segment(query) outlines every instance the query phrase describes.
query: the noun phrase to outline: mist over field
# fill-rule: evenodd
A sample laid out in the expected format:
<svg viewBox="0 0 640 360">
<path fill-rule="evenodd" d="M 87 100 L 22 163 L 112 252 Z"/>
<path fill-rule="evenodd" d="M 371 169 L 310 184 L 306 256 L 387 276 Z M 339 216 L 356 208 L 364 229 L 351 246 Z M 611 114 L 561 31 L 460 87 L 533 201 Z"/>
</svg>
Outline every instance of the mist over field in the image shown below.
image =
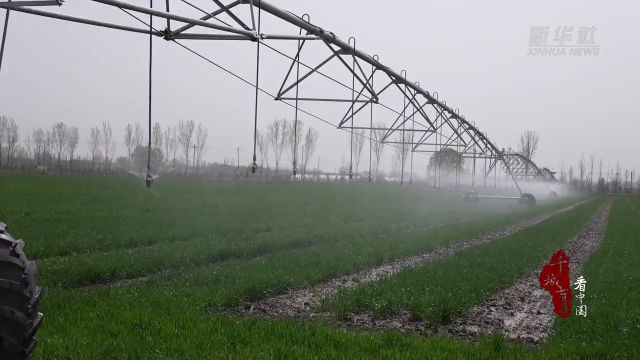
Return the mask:
<svg viewBox="0 0 640 360">
<path fill-rule="evenodd" d="M 64 359 L 640 359 L 640 307 L 633 305 L 639 286 L 640 183 L 635 106 L 640 84 L 639 51 L 632 34 L 638 33 L 638 2 L 581 0 L 531 2 L 485 1 L 339 1 L 279 0 L 73 1 L 0 1 L 0 360 Z"/>
</svg>

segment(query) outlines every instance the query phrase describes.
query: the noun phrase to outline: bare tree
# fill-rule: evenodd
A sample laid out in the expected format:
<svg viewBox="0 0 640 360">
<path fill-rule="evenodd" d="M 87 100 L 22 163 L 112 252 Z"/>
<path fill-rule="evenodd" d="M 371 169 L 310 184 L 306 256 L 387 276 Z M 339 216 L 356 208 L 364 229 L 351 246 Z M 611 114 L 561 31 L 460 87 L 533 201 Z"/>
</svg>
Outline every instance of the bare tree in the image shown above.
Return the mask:
<svg viewBox="0 0 640 360">
<path fill-rule="evenodd" d="M 382 123 L 375 124 L 376 129 L 372 131 L 374 140 L 372 144 L 373 148 L 373 151 L 375 159 L 375 171 L 374 178 L 377 178 L 379 173 L 379 167 L 385 144 L 382 142 L 385 132 L 384 127 L 386 126 Z"/>
<path fill-rule="evenodd" d="M 101 135 L 100 128 L 94 125 L 91 129 L 89 138 L 88 143 L 91 156 L 92 172 L 95 172 L 95 166 L 97 157 L 100 151 L 101 139 Z"/>
<path fill-rule="evenodd" d="M 619 160 L 616 165 L 616 170 L 614 178 L 615 183 L 615 187 L 616 191 L 620 191 L 621 177 L 621 166 Z"/>
<path fill-rule="evenodd" d="M 133 127 L 131 124 L 127 124 L 125 128 L 124 139 L 125 145 L 127 148 L 129 161 L 131 161 L 131 156 L 134 149 L 134 140 Z"/>
<path fill-rule="evenodd" d="M 67 146 L 67 151 L 69 155 L 69 171 L 71 172 L 72 170 L 73 158 L 79 142 L 79 131 L 77 127 L 73 126 L 68 129 Z"/>
<path fill-rule="evenodd" d="M 626 192 L 628 191 L 629 177 L 629 173 L 628 169 L 625 169 L 625 178 L 624 187 L 623 191 Z"/>
<path fill-rule="evenodd" d="M 394 146 L 394 151 L 395 159 L 397 162 L 396 164 L 400 166 L 400 174 L 401 178 L 403 177 L 404 167 L 410 147 L 410 144 L 406 142 L 405 136 L 402 132 L 398 132 L 396 142 L 399 143 Z"/>
<path fill-rule="evenodd" d="M 532 160 L 537 151 L 539 142 L 539 135 L 535 131 L 527 130 L 520 136 L 519 149 L 519 153 L 524 156 L 531 160 Z"/>
<path fill-rule="evenodd" d="M 356 130 L 352 136 L 355 168 L 356 179 L 358 177 L 359 169 L 359 165 L 361 158 L 362 151 L 364 146 L 365 134 L 364 130 Z"/>
<path fill-rule="evenodd" d="M 177 162 L 177 158 L 179 149 L 178 130 L 177 126 L 173 126 L 173 132 L 172 153 L 172 161 L 174 165 L 175 166 Z"/>
<path fill-rule="evenodd" d="M 589 180 L 589 190 L 591 193 L 593 184 L 594 166 L 595 158 L 592 154 L 589 159 L 590 163 Z"/>
<path fill-rule="evenodd" d="M 193 120 L 182 121 L 182 119 L 178 125 L 178 142 L 180 147 L 183 152 L 185 160 L 184 176 L 187 175 L 189 159 L 189 151 L 192 144 L 194 130 L 195 128 L 195 124 Z"/>
<path fill-rule="evenodd" d="M 302 149 L 302 161 L 303 159 L 302 170 L 304 176 L 306 173 L 309 161 L 314 152 L 316 151 L 318 138 L 319 136 L 315 128 L 309 127 L 306 134 L 304 139 L 304 143 Z"/>
<path fill-rule="evenodd" d="M 153 127 L 152 134 L 152 147 L 155 149 L 161 150 L 162 149 L 163 139 L 163 135 L 162 130 L 160 125 L 157 121 Z"/>
<path fill-rule="evenodd" d="M 171 147 L 171 143 L 172 127 L 168 125 L 166 129 L 163 133 L 164 142 L 165 162 L 165 167 L 169 160 Z"/>
<path fill-rule="evenodd" d="M 32 134 L 32 138 L 34 145 L 34 154 L 36 162 L 36 166 L 40 166 L 41 157 L 44 157 L 45 141 L 45 134 L 43 129 L 39 128 L 34 130 Z"/>
<path fill-rule="evenodd" d="M 133 137 L 134 149 L 141 145 L 144 140 L 144 131 L 142 127 L 138 121 L 135 125 Z"/>
<path fill-rule="evenodd" d="M 582 154 L 578 164 L 579 178 L 579 189 L 583 189 L 583 184 L 586 166 L 585 161 L 584 154 Z"/>
<path fill-rule="evenodd" d="M 58 122 L 53 126 L 52 133 L 52 141 L 54 150 L 57 156 L 57 161 L 58 171 L 62 172 L 61 160 L 62 154 L 66 147 L 68 135 L 68 130 L 66 125 L 62 122 Z"/>
<path fill-rule="evenodd" d="M 203 124 L 198 124 L 196 132 L 196 139 L 195 143 L 196 149 L 195 153 L 196 159 L 196 174 L 197 174 L 202 161 L 202 158 L 207 148 L 206 141 L 207 143 L 208 130 L 201 125 Z"/>
<path fill-rule="evenodd" d="M 602 159 L 600 159 L 599 164 L 599 175 L 598 177 L 600 182 L 600 179 L 602 179 L 603 166 L 603 162 Z"/>
<path fill-rule="evenodd" d="M 19 138 L 18 126 L 17 125 L 13 118 L 9 118 L 6 128 L 7 157 L 7 166 L 11 167 L 14 156 L 16 152 Z"/>
<path fill-rule="evenodd" d="M 2 167 L 2 147 L 5 141 L 8 123 L 8 119 L 6 116 L 2 115 L 1 117 L 0 115 L 0 170 Z"/>
<path fill-rule="evenodd" d="M 292 165 L 292 169 L 297 171 L 299 156 L 298 150 L 301 145 L 304 128 L 304 124 L 300 120 L 296 121 L 286 121 L 286 140 L 289 146 L 289 152 L 291 160 Z"/>
<path fill-rule="evenodd" d="M 257 142 L 258 152 L 261 170 L 261 177 L 266 162 L 267 169 L 269 165 L 269 157 L 268 159 L 269 151 L 268 146 L 269 146 L 267 138 L 263 131 L 258 131 L 256 140 Z"/>
<path fill-rule="evenodd" d="M 46 131 L 45 138 L 45 151 L 44 158 L 43 162 L 45 163 L 47 168 L 51 167 L 52 156 L 51 156 L 53 148 L 53 137 L 51 133 L 52 132 Z"/>
<path fill-rule="evenodd" d="M 115 157 L 116 145 L 115 141 L 111 141 L 111 144 L 109 148 L 108 157 L 105 153 L 105 161 L 106 159 L 108 158 L 109 159 L 108 163 L 109 167 L 109 170 L 111 170 L 111 165 L 112 161 Z M 105 163 L 106 166 L 107 164 L 106 160 Z"/>
<path fill-rule="evenodd" d="M 111 126 L 108 122 L 102 122 L 102 143 L 104 151 L 104 169 L 107 173 L 110 169 L 110 155 L 114 153 L 115 149 L 115 144 L 112 144 L 112 136 L 113 134 Z"/>
<path fill-rule="evenodd" d="M 34 142 L 32 136 L 28 134 L 25 138 L 24 143 L 24 148 L 26 152 L 27 163 L 29 164 L 32 160 L 31 156 L 34 155 L 33 157 L 34 163 L 35 161 L 34 146 Z"/>
<path fill-rule="evenodd" d="M 177 136 L 177 132 L 175 126 L 168 126 L 164 133 L 164 141 L 166 152 L 166 160 L 168 164 L 171 155 L 172 163 L 175 167 L 178 145 Z"/>
<path fill-rule="evenodd" d="M 573 167 L 571 166 L 570 165 L 568 174 L 569 178 L 569 184 L 572 185 L 573 185 Z"/>
<path fill-rule="evenodd" d="M 275 163 L 275 173 L 277 177 L 282 152 L 286 143 L 287 136 L 286 135 L 287 130 L 286 119 L 276 119 L 268 125 L 267 139 L 273 150 Z"/>
</svg>

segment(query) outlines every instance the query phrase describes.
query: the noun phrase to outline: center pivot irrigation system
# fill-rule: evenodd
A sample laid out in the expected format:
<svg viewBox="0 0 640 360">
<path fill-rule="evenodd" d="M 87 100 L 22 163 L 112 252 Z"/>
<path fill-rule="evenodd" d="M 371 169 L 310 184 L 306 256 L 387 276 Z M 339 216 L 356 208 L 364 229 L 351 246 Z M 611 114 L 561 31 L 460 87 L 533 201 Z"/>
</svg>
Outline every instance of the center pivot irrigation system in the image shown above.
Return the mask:
<svg viewBox="0 0 640 360">
<path fill-rule="evenodd" d="M 545 168 L 540 168 L 528 158 L 499 148 L 476 125 L 440 99 L 437 92 L 428 92 L 418 83 L 407 80 L 407 71 L 397 72 L 382 63 L 377 55 L 369 55 L 356 47 L 356 39 L 352 37 L 345 42 L 331 32 L 311 23 L 308 15 L 299 16 L 261 0 L 237 0 L 225 5 L 219 0 L 206 1 L 209 10 L 186 0 L 160 1 L 149 0 L 149 8 L 115 0 L 90 0 L 129 14 L 135 26 L 101 21 L 41 10 L 47 7 L 63 5 L 63 1 L 6 1 L 0 2 L 0 8 L 7 9 L 0 52 L 0 68 L 7 35 L 10 11 L 14 11 L 67 21 L 141 34 L 149 35 L 149 65 L 148 110 L 149 150 L 151 146 L 153 38 L 158 37 L 173 43 L 255 88 L 255 95 L 252 172 L 257 169 L 256 148 L 260 94 L 267 95 L 291 107 L 294 112 L 294 132 L 298 131 L 299 113 L 335 126 L 350 133 L 350 164 L 349 179 L 353 178 L 353 136 L 363 136 L 369 139 L 369 181 L 371 181 L 372 143 L 379 142 L 401 149 L 402 183 L 409 151 L 412 175 L 414 153 L 441 154 L 444 149 L 452 149 L 463 158 L 473 159 L 473 180 L 477 160 L 484 161 L 484 180 L 499 168 L 511 178 L 519 191 L 521 202 L 530 204 L 533 196 L 522 191 L 519 180 L 527 179 L 545 182 L 555 181 L 553 172 Z M 253 82 L 225 68 L 187 45 L 191 41 L 246 41 L 255 44 L 255 78 Z M 260 50 L 275 52 L 290 65 L 276 93 L 270 92 L 260 86 Z M 337 121 L 328 121 L 301 107 L 300 104 L 313 102 L 339 106 L 344 115 Z M 269 23 L 287 29 L 286 33 L 275 34 L 263 32 L 263 15 L 269 15 Z M 336 88 L 328 89 L 306 84 L 314 78 L 328 82 Z M 149 153 L 146 180 L 148 188 L 152 182 Z M 480 196 L 472 192 L 464 198 L 476 202 Z M 154 19 L 160 19 L 163 29 L 154 27 Z M 293 175 L 297 173 L 296 154 L 294 150 Z M 289 45 L 288 51 L 277 47 L 275 43 Z M 293 137 L 297 150 L 299 137 L 296 133 Z M 385 105 L 392 100 L 397 108 Z M 376 125 L 374 125 L 374 108 L 376 108 Z M 384 126 L 379 125 L 382 118 L 386 122 Z M 437 165 L 434 172 L 439 176 Z M 459 174 L 456 170 L 456 185 Z M 378 116 L 382 110 L 386 115 Z M 433 186 L 439 186 L 436 179 Z"/>
</svg>

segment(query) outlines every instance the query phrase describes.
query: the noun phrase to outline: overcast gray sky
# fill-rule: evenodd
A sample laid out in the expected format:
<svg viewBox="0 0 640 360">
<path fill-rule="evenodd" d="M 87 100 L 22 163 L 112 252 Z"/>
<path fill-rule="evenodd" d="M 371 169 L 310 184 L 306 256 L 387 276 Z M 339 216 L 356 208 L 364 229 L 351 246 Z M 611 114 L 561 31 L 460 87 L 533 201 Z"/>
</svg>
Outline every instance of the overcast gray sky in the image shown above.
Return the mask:
<svg viewBox="0 0 640 360">
<path fill-rule="evenodd" d="M 406 69 L 409 79 L 420 82 L 423 88 L 435 92 L 473 121 L 501 147 L 515 146 L 520 132 L 534 129 L 541 137 L 540 149 L 534 160 L 553 169 L 576 164 L 582 153 L 631 169 L 640 169 L 637 151 L 640 126 L 634 109 L 640 89 L 640 48 L 636 45 L 640 27 L 640 2 L 629 0 L 604 1 L 584 0 L 497 1 L 425 0 L 399 1 L 271 0 L 273 4 L 297 14 L 310 13 L 312 22 L 346 39 L 355 35 L 359 49 L 380 56 L 382 62 L 398 71 Z M 147 37 L 12 12 L 4 61 L 0 77 L 0 113 L 16 118 L 23 134 L 37 127 L 48 127 L 60 120 L 80 127 L 82 152 L 86 152 L 86 141 L 90 126 L 109 120 L 114 129 L 118 155 L 125 153 L 122 132 L 127 122 L 146 122 Z M 253 128 L 253 89 L 168 42 L 156 38 L 154 70 L 154 119 L 164 126 L 185 118 L 204 123 L 209 129 L 208 159 L 215 162 L 235 155 L 234 148 L 241 146 L 243 162 L 249 162 Z M 601 47 L 597 56 L 528 56 L 531 26 L 550 26 L 549 42 L 557 26 L 574 26 L 574 41 L 580 27 L 596 26 L 595 41 Z M 252 80 L 254 76 L 255 43 L 194 42 L 195 49 Z M 345 133 L 302 114 L 302 121 L 320 130 L 319 154 L 322 168 L 335 170 L 348 155 L 348 141 Z M 116 9 L 87 1 L 68 0 L 62 8 L 48 10 L 133 25 L 135 21 Z M 263 61 L 263 83 L 266 89 L 276 93 L 289 62 L 265 50 Z M 261 126 L 276 117 L 293 117 L 292 109 L 261 96 Z M 342 111 L 312 105 L 308 107 L 335 124 Z M 284 32 L 288 29 L 265 17 L 263 32 Z M 172 6 L 188 15 L 201 16 L 173 0 Z M 216 9 L 210 0 L 192 1 L 207 9 Z M 292 55 L 296 44 L 276 44 Z M 416 167 L 424 166 L 424 160 L 416 160 Z M 129 1 L 143 6 L 147 1 Z"/>
</svg>

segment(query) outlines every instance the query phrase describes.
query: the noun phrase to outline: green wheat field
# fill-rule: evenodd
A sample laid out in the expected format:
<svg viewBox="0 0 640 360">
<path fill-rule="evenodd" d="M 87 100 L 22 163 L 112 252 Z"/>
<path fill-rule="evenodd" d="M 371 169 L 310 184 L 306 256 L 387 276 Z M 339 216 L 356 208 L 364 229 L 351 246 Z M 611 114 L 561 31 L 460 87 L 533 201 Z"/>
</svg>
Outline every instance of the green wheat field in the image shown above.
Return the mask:
<svg viewBox="0 0 640 360">
<path fill-rule="evenodd" d="M 615 196 L 604 241 L 586 265 L 583 275 L 588 279 L 589 317 L 557 319 L 550 340 L 536 349 L 492 335 L 473 343 L 447 336 L 418 336 L 395 331 L 351 331 L 336 327 L 330 322 L 297 322 L 291 319 L 271 320 L 234 316 L 227 310 L 244 303 L 312 285 L 396 259 L 418 254 L 577 203 L 586 198 L 560 198 L 554 202 L 541 200 L 536 208 L 524 208 L 515 202 L 493 201 L 465 204 L 459 194 L 418 186 L 290 182 L 274 183 L 193 180 L 160 178 L 149 191 L 136 177 L 58 176 L 4 174 L 0 176 L 0 221 L 7 223 L 13 236 L 24 239 L 28 256 L 38 262 L 38 283 L 47 290 L 40 306 L 45 318 L 39 333 L 35 359 L 329 359 L 530 358 L 567 359 L 640 358 L 640 306 L 636 303 L 640 287 L 640 197 Z M 447 323 L 538 266 L 576 235 L 608 198 L 594 197 L 569 211 L 501 240 L 467 249 L 455 255 L 349 291 L 341 291 L 322 305 L 337 318 L 353 312 L 371 312 L 382 319 L 406 310 L 419 319 L 436 324 Z"/>
</svg>

